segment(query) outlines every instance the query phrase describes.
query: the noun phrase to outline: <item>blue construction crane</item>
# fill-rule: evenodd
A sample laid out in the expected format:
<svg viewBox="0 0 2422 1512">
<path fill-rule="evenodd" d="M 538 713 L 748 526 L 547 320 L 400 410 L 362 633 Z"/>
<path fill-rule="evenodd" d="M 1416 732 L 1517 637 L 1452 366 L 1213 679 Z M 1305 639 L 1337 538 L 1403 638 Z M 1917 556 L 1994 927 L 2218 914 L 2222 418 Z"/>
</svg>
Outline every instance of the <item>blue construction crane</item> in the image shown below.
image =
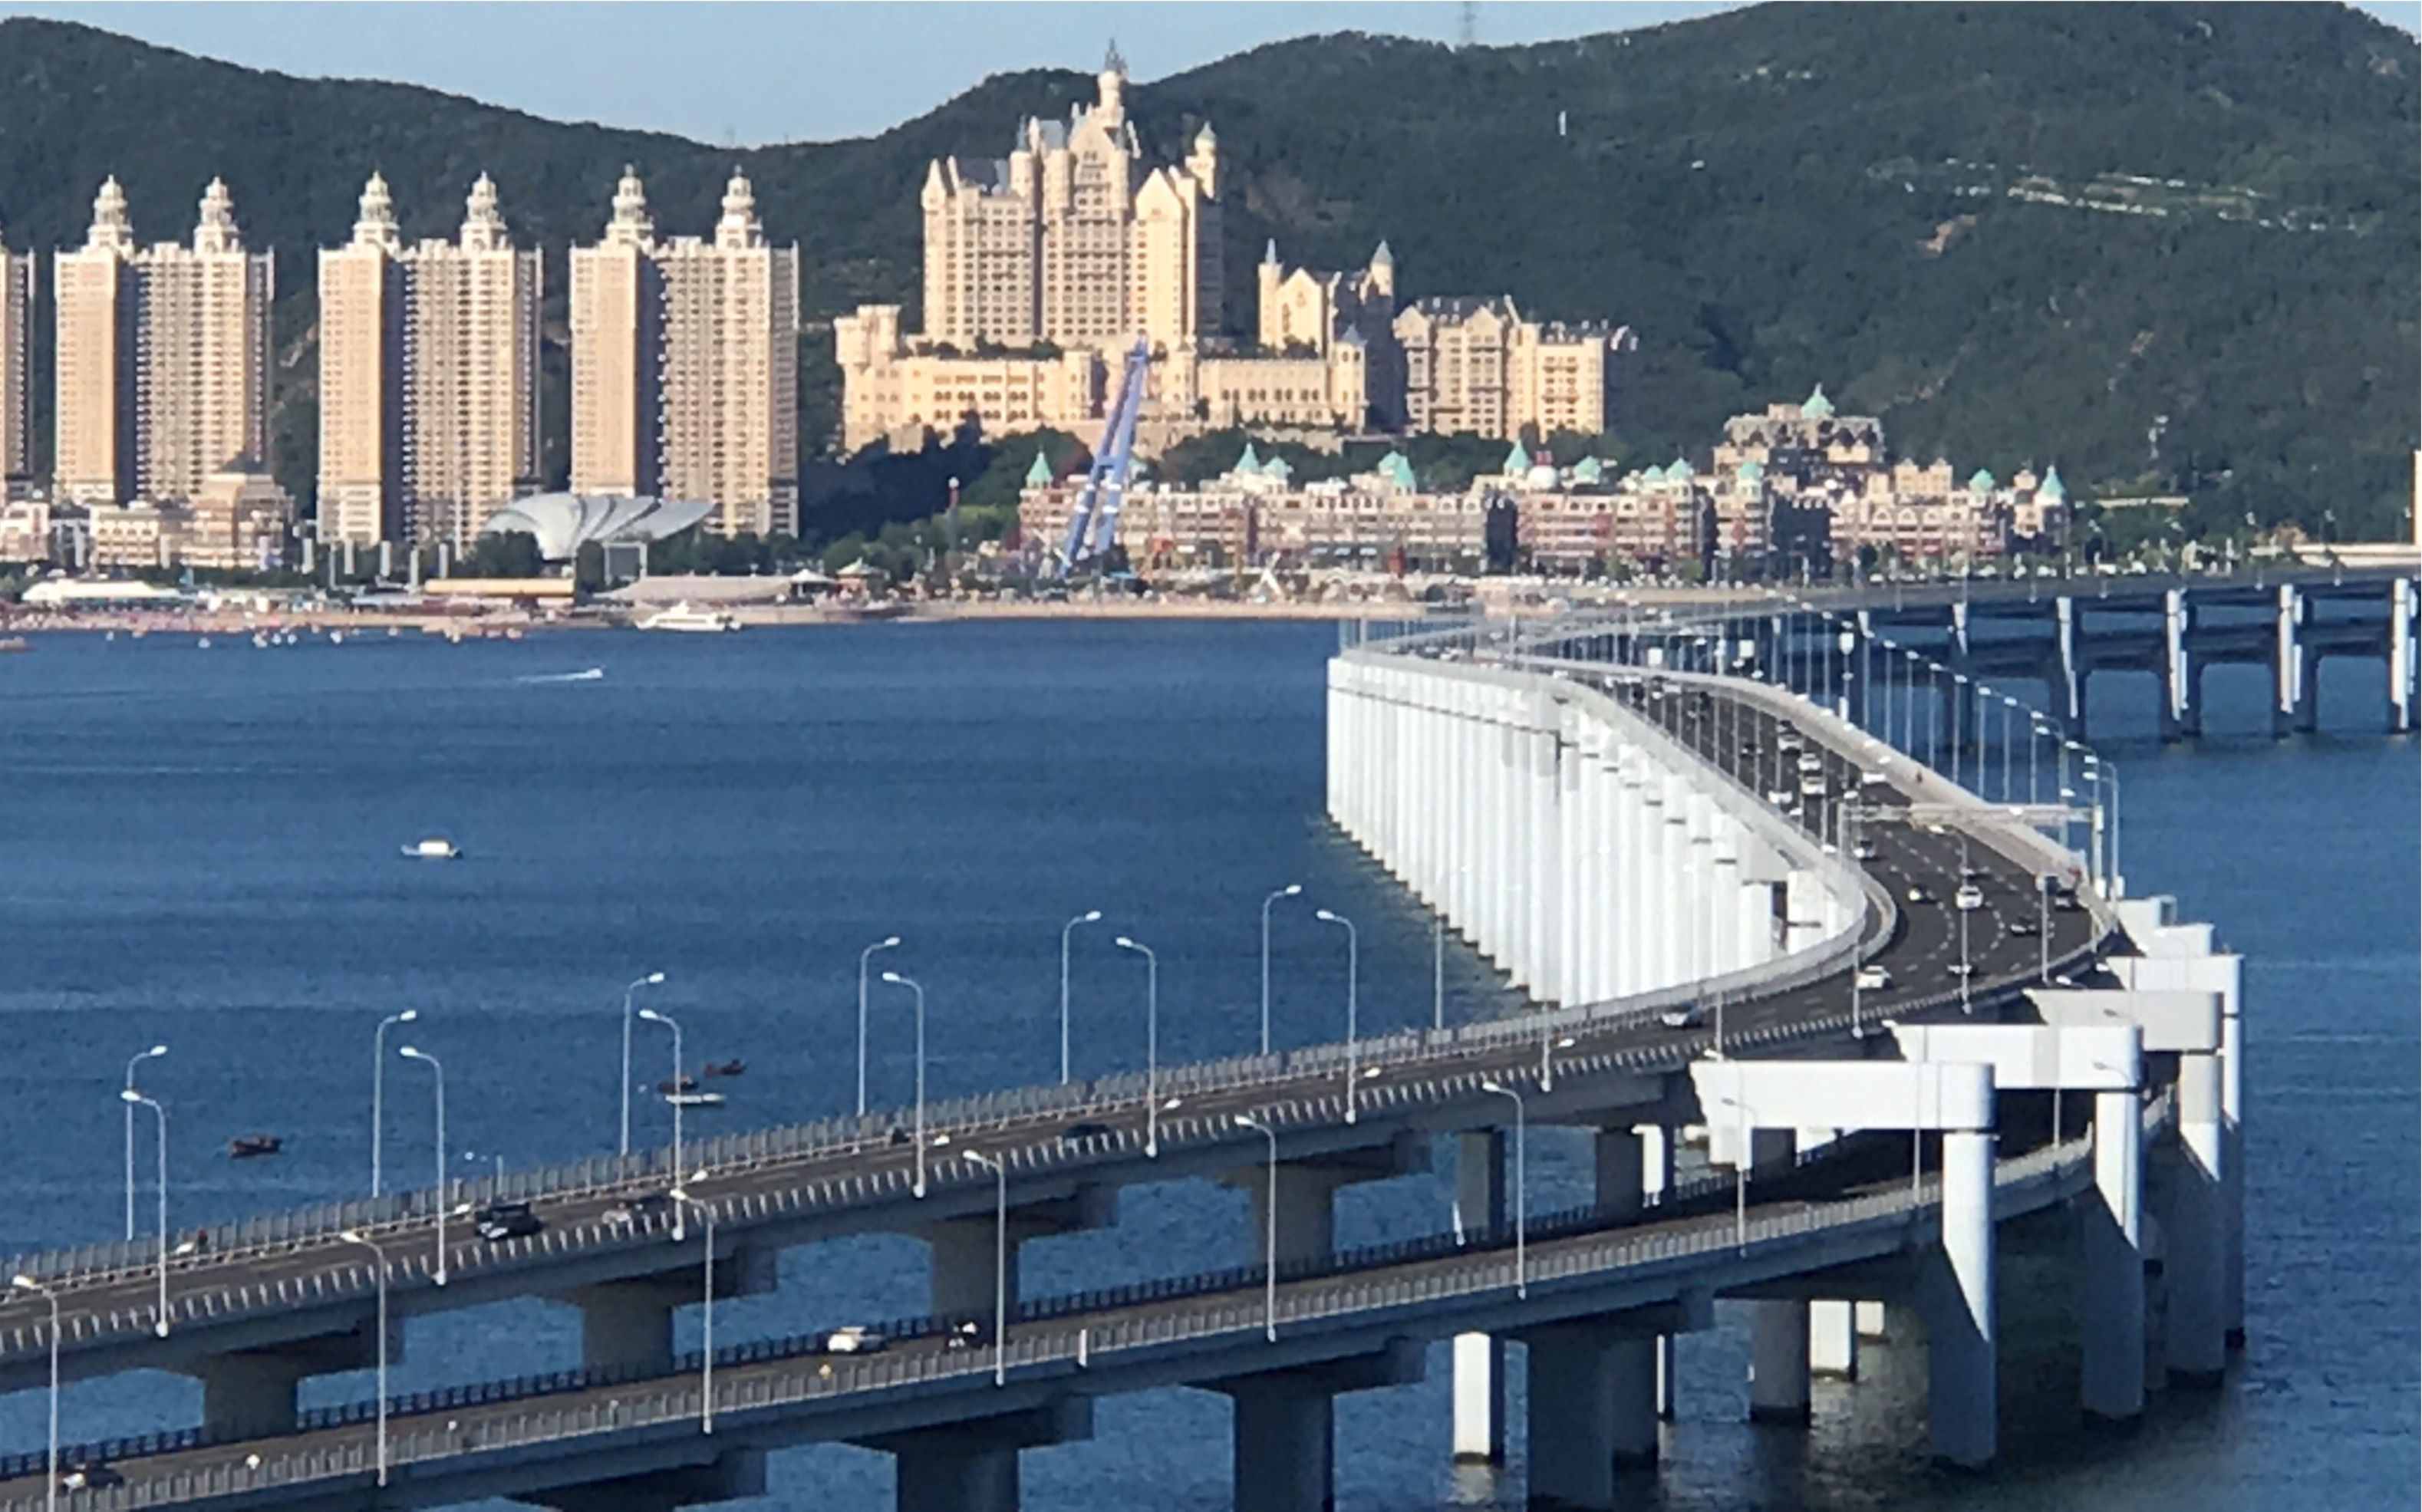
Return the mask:
<svg viewBox="0 0 2422 1512">
<path fill-rule="evenodd" d="M 1150 354 L 1148 340 L 1140 338 L 1126 357 L 1119 386 L 1092 466 L 1073 507 L 1065 543 L 1059 563 L 1059 575 L 1066 575 L 1082 560 L 1105 555 L 1116 542 L 1116 527 L 1132 465 L 1134 436 L 1143 399 Z"/>
</svg>

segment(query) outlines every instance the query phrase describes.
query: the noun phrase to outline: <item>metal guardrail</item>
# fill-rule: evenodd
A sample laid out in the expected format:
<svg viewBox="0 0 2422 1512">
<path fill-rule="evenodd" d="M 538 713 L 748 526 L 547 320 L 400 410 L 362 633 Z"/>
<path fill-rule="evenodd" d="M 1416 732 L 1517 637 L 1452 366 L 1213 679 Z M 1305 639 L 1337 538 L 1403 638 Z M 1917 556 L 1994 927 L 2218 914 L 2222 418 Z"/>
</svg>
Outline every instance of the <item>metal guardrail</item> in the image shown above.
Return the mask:
<svg viewBox="0 0 2422 1512">
<path fill-rule="evenodd" d="M 1282 1330 L 1496 1296 L 1525 1281 L 1533 1292 L 1589 1283 L 1619 1270 L 1687 1270 L 1727 1250 L 1748 1262 L 1808 1237 L 1870 1230 L 1905 1241 L 1940 1197 L 1938 1176 L 1856 1198 L 1754 1216 L 1740 1228 L 1713 1218 L 1678 1232 L 1629 1236 L 1615 1233 L 1533 1245 L 1521 1277 L 1509 1252 L 1494 1249 L 1460 1264 L 1404 1278 L 1347 1277 L 1281 1291 L 1274 1317 Z M 470 1428 L 390 1427 L 388 1463 L 395 1467 L 438 1463 L 468 1452 L 491 1452 L 686 1425 L 701 1413 L 700 1381 L 693 1378 L 658 1378 L 640 1390 L 599 1402 L 535 1407 Z M 724 1378 L 716 1384 L 715 1414 L 727 1430 L 746 1432 L 750 1413 L 773 1414 L 816 1401 L 870 1393 L 904 1393 L 987 1380 L 994 1366 L 990 1349 L 846 1358 L 817 1355 L 778 1369 Z M 1259 1337 L 1266 1320 L 1261 1297 L 1219 1299 L 1191 1312 L 1028 1332 L 1004 1349 L 1011 1378 L 1046 1379 L 1146 1361 L 1205 1341 L 1225 1347 Z M 372 1475 L 376 1453 L 365 1433 L 344 1443 L 149 1477 L 65 1498 L 77 1512 L 114 1512 Z M 2039 1148 L 1995 1166 L 1996 1211 L 2030 1189 L 2049 1186 L 2060 1193 L 2091 1172 L 2091 1138 Z M 45 1503 L 39 1493 L 0 1501 L 0 1512 L 30 1512 Z"/>
</svg>

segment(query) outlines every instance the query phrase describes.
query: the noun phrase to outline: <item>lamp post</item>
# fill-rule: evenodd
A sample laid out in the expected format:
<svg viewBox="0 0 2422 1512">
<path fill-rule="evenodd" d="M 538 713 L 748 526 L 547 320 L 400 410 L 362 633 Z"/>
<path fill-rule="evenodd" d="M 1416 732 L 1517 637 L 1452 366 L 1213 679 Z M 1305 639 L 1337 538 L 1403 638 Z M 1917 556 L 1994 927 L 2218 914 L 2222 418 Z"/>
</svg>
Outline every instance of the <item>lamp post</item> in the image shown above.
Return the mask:
<svg viewBox="0 0 2422 1512">
<path fill-rule="evenodd" d="M 1738 1098 L 1718 1095 L 1716 1101 L 1735 1108 L 1738 1116 L 1737 1126 L 1738 1143 L 1736 1165 L 1736 1221 L 1737 1250 L 1746 1253 L 1746 1181 L 1752 1156 L 1752 1132 L 1749 1121 L 1750 1111 L 1746 1104 Z"/>
<path fill-rule="evenodd" d="M 392 1024 L 417 1022 L 417 1010 L 407 1010 L 383 1017 L 374 1032 L 374 1055 L 371 1144 L 370 1196 L 374 1199 L 381 1195 L 383 1187 L 384 1066 L 384 1046 L 385 1032 Z"/>
<path fill-rule="evenodd" d="M 714 1272 L 716 1211 L 714 1205 L 692 1195 L 684 1185 L 676 1184 L 667 1193 L 676 1203 L 676 1215 L 684 1207 L 696 1207 L 703 1220 L 701 1393 L 700 1418 L 701 1432 L 710 1436 L 714 1432 L 715 1293 Z M 703 1180 L 709 1173 L 702 1169 L 692 1175 L 691 1180 Z M 676 1243 L 684 1237 L 677 1223 L 675 1236 Z"/>
<path fill-rule="evenodd" d="M 663 984 L 666 975 L 659 969 L 635 980 L 626 986 L 623 1000 L 621 1034 L 621 1118 L 619 1154 L 627 1158 L 631 1149 L 632 1026 L 634 996 L 637 987 Z"/>
<path fill-rule="evenodd" d="M 1261 908 L 1261 1018 L 1260 1054 L 1266 1056 L 1271 1053 L 1270 924 L 1272 906 L 1281 899 L 1299 895 L 1303 890 L 1301 884 L 1290 884 L 1266 895 Z"/>
<path fill-rule="evenodd" d="M 870 945 L 861 951 L 858 969 L 857 1114 L 862 1118 L 867 1110 L 868 988 L 869 959 L 876 952 L 900 947 L 902 938 L 894 935 Z M 891 974 L 887 972 L 885 980 L 892 980 Z"/>
<path fill-rule="evenodd" d="M 130 1241 L 135 1237 L 134 1212 L 134 1121 L 133 1101 L 129 1098 L 124 1110 L 125 1148 L 125 1238 Z M 159 1044 L 129 1059 L 126 1069 L 125 1089 L 129 1094 L 134 1092 L 136 1067 L 145 1060 L 165 1056 L 168 1047 Z"/>
<path fill-rule="evenodd" d="M 1119 936 L 1114 942 L 1118 947 L 1141 953 L 1147 961 L 1147 1135 L 1146 1153 L 1148 1158 L 1157 1158 L 1156 1127 L 1158 1108 L 1156 1065 L 1157 981 L 1157 959 L 1155 951 L 1124 936 Z"/>
<path fill-rule="evenodd" d="M 435 1160 L 436 1252 L 433 1279 L 435 1284 L 442 1286 L 448 1282 L 448 1252 L 445 1238 L 448 1200 L 448 1167 L 445 1127 L 445 1087 L 442 1064 L 437 1058 L 412 1046 L 404 1046 L 398 1051 L 401 1057 L 429 1064 L 433 1074 L 436 1153 Z"/>
<path fill-rule="evenodd" d="M 1236 1115 L 1236 1124 L 1262 1133 L 1268 1144 L 1268 1173 L 1266 1204 L 1265 1304 L 1265 1331 L 1267 1342 L 1276 1342 L 1276 1284 L 1279 1148 L 1277 1133 L 1272 1126 L 1252 1114 Z"/>
<path fill-rule="evenodd" d="M 375 1257 L 377 1350 L 376 1454 L 378 1485 L 386 1485 L 388 1467 L 388 1310 L 386 1255 L 382 1246 L 354 1229 L 339 1230 L 339 1238 L 370 1249 Z"/>
<path fill-rule="evenodd" d="M 1340 925 L 1347 932 L 1349 945 L 1346 1047 L 1346 1075 L 1345 1121 L 1349 1124 L 1356 1122 L 1356 1109 L 1359 1002 L 1359 931 L 1351 920 L 1323 907 L 1314 914 L 1317 920 Z"/>
<path fill-rule="evenodd" d="M 921 1200 L 927 1193 L 925 1135 L 926 1080 L 925 1059 L 925 992 L 920 984 L 898 973 L 887 970 L 882 978 L 886 983 L 909 988 L 915 997 L 916 1097 L 914 1122 L 915 1166 L 913 1194 Z"/>
<path fill-rule="evenodd" d="M 672 1117 L 671 1168 L 677 1183 L 684 1168 L 683 1150 L 683 1103 L 681 1099 L 684 1077 L 683 1033 L 679 1025 L 671 1016 L 653 1010 L 640 1010 L 638 1016 L 647 1021 L 660 1024 L 670 1030 L 672 1037 L 672 1074 L 668 1100 Z M 674 1210 L 673 1240 L 680 1243 L 685 1236 L 679 1205 Z"/>
<path fill-rule="evenodd" d="M 1434 1008 L 1433 1016 L 1433 1031 L 1444 1031 L 1444 920 L 1442 912 L 1434 913 L 1433 965 Z"/>
<path fill-rule="evenodd" d="M 13 1277 L 10 1284 L 13 1288 L 34 1292 L 47 1301 L 50 1317 L 48 1408 L 48 1428 L 46 1512 L 55 1512 L 59 1488 L 60 1323 L 59 1302 L 55 1294 L 28 1275 L 20 1274 Z"/>
<path fill-rule="evenodd" d="M 1515 1169 L 1516 1254 L 1518 1298 L 1527 1298 L 1527 1268 L 1526 1236 L 1527 1222 L 1525 1165 L 1526 1110 L 1524 1097 L 1516 1090 L 1493 1080 L 1484 1080 L 1481 1085 L 1485 1092 L 1508 1097 L 1516 1108 Z"/>
<path fill-rule="evenodd" d="M 161 1337 L 166 1337 L 170 1331 L 167 1299 L 167 1267 L 169 1244 L 168 1219 L 168 1174 L 166 1144 L 166 1117 L 164 1106 L 132 1089 L 121 1091 L 121 1098 L 130 1108 L 140 1106 L 150 1110 L 155 1116 L 157 1127 L 158 1186 L 158 1300 L 154 1332 Z"/>
<path fill-rule="evenodd" d="M 1061 1082 L 1065 1086 L 1071 1079 L 1070 1022 L 1070 951 L 1073 929 L 1082 924 L 1100 921 L 1103 916 L 1101 910 L 1093 909 L 1072 919 L 1063 925 L 1061 958 L 1060 1043 Z M 1266 1004 L 1266 946 L 1265 952 L 1265 1000 Z"/>
<path fill-rule="evenodd" d="M 992 1172 L 996 1178 L 997 1203 L 995 1303 L 992 1331 L 994 1335 L 994 1379 L 997 1387 L 1005 1385 L 1005 1340 L 1008 1314 L 1006 1288 L 1006 1161 L 971 1150 L 965 1152 L 968 1159 Z"/>
</svg>

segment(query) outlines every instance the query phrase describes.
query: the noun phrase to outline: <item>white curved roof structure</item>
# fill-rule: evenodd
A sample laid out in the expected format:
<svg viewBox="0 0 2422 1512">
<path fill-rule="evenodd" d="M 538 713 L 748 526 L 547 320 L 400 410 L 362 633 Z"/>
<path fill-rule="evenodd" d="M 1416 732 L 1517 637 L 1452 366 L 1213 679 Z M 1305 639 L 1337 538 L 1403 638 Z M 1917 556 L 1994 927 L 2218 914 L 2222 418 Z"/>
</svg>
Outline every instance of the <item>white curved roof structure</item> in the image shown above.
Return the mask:
<svg viewBox="0 0 2422 1512">
<path fill-rule="evenodd" d="M 647 543 L 666 539 L 704 520 L 714 510 L 707 502 L 665 500 L 650 496 L 577 496 L 560 492 L 520 498 L 494 514 L 483 528 L 481 534 L 527 533 L 536 538 L 542 559 L 551 561 L 569 560 L 588 543 Z"/>
</svg>

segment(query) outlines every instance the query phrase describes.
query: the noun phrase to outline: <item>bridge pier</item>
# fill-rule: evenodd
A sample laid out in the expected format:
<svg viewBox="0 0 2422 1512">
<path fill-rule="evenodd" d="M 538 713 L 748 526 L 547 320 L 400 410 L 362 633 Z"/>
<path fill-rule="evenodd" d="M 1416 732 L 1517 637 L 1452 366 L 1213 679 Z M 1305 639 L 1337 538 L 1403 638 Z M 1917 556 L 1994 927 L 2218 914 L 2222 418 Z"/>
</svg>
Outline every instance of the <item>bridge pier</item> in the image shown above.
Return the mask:
<svg viewBox="0 0 2422 1512">
<path fill-rule="evenodd" d="M 2391 733 L 2412 733 L 2415 728 L 2416 675 L 2416 582 L 2401 576 L 2392 583 L 2390 606 L 2389 653 L 2387 661 L 2388 727 Z"/>
<path fill-rule="evenodd" d="M 1754 1423 L 1805 1425 L 1810 1419 L 1811 1315 L 1807 1301 L 1772 1299 L 1752 1301 L 1753 1316 L 1749 1414 Z M 1747 1158 L 1751 1170 L 1791 1163 L 1797 1152 L 1796 1131 L 1785 1128 L 1755 1128 L 1751 1131 Z"/>
<path fill-rule="evenodd" d="M 862 1446 L 890 1454 L 895 1459 L 895 1504 L 900 1512 L 1017 1512 L 1020 1501 L 1019 1454 L 1022 1450 L 1082 1441 L 1093 1438 L 1093 1400 L 1073 1395 L 1039 1408 L 989 1418 L 858 1441 Z"/>
<path fill-rule="evenodd" d="M 2167 1366 L 2173 1379 L 2195 1386 L 2218 1386 L 2225 1376 L 2226 1349 L 2225 1205 L 2222 1196 L 2221 1068 L 2217 1055 L 2181 1055 L 2178 1060 L 2178 1140 L 2161 1168 L 2162 1226 L 2167 1243 L 2165 1276 L 2168 1309 L 2166 1338 Z"/>
<path fill-rule="evenodd" d="M 2318 662 L 2302 633 L 2308 616 L 2307 600 L 2293 584 L 2282 584 L 2276 591 L 2273 664 L 2273 731 L 2275 738 L 2318 729 Z"/>
<path fill-rule="evenodd" d="M 1004 1272 L 1001 1287 L 1013 1315 L 1020 1296 L 1019 1261 L 1021 1247 L 1031 1239 L 1109 1226 L 1115 1222 L 1116 1190 L 1086 1186 L 1073 1199 L 1029 1205 L 1009 1209 L 1004 1247 L 997 1215 L 991 1212 L 948 1219 L 924 1230 L 931 1255 L 930 1307 L 937 1317 L 991 1316 L 995 1306 L 997 1268 Z"/>
<path fill-rule="evenodd" d="M 586 1368 L 622 1371 L 634 1377 L 669 1373 L 672 1361 L 673 1318 L 677 1308 L 702 1302 L 700 1270 L 694 1261 L 653 1275 L 579 1287 L 555 1299 L 578 1308 L 581 1322 L 582 1363 Z M 774 1252 L 751 1248 L 717 1254 L 715 1269 L 716 1295 L 719 1299 L 764 1295 L 778 1285 Z"/>
<path fill-rule="evenodd" d="M 1456 1335 L 1453 1342 L 1453 1456 L 1457 1462 L 1500 1464 L 1504 1461 L 1506 1443 L 1505 1349 L 1503 1341 L 1483 1331 Z M 1460 1229 L 1489 1232 L 1500 1228 L 1508 1219 L 1503 1170 L 1507 1139 L 1501 1130 L 1488 1130 L 1457 1134 L 1455 1209 Z"/>
<path fill-rule="evenodd" d="M 1414 1343 L 1400 1343 L 1368 1356 L 1206 1383 L 1206 1388 L 1230 1396 L 1234 1406 L 1233 1457 L 1235 1505 L 1254 1512 L 1329 1512 L 1334 1506 L 1334 1396 L 1346 1393 L 1417 1383 L 1423 1378 L 1423 1350 Z M 901 1512 L 912 1512 L 904 1501 Z"/>
<path fill-rule="evenodd" d="M 1994 1304 L 1994 1239 L 1991 1210 L 1995 1137 L 1990 1130 L 1944 1129 L 1942 1139 L 1941 1246 L 1923 1268 L 1920 1293 L 1927 1333 L 1929 1426 L 1934 1456 L 1956 1466 L 1977 1467 L 1990 1462 L 1997 1452 L 1997 1348 Z"/>
<path fill-rule="evenodd" d="M 2095 1189 L 2082 1205 L 2081 1397 L 2086 1413 L 2121 1422 L 2140 1415 L 2145 1405 L 2146 1328 L 2145 1261 L 2142 1240 L 2142 1101 L 2134 1092 L 2110 1091 L 2094 1094 Z"/>
<path fill-rule="evenodd" d="M 2192 656 L 2188 643 L 2194 625 L 2194 608 L 2184 589 L 2173 588 L 2163 591 L 2163 652 L 2160 732 L 2162 740 L 2171 742 L 2201 734 L 2200 666 Z"/>
<path fill-rule="evenodd" d="M 764 1453 L 761 1450 L 738 1449 L 723 1452 L 705 1463 L 648 1472 L 514 1496 L 513 1500 L 560 1512 L 671 1512 L 674 1508 L 760 1497 L 765 1494 Z"/>
<path fill-rule="evenodd" d="M 251 1438 L 295 1432 L 298 1419 L 297 1388 L 301 1380 L 314 1375 L 359 1370 L 372 1365 L 377 1358 L 375 1324 L 367 1322 L 356 1332 L 323 1336 L 268 1348 L 238 1350 L 210 1357 L 185 1367 L 185 1372 L 199 1381 L 203 1389 L 202 1425 L 207 1432 L 229 1438 Z M 396 1323 L 390 1323 L 390 1360 L 401 1355 L 401 1331 Z"/>
<path fill-rule="evenodd" d="M 1859 1331 L 1856 1321 L 1856 1309 L 1863 1304 L 1842 1299 L 1816 1299 L 1809 1302 L 1808 1364 L 1811 1374 L 1844 1379 L 1857 1378 Z"/>
<path fill-rule="evenodd" d="M 2084 740 L 2086 733 L 2086 709 L 2089 670 L 2079 654 L 2078 640 L 2080 619 L 2074 598 L 2064 594 L 2054 600 L 2056 637 L 2056 676 L 2046 680 L 2052 684 L 2055 702 L 2070 738 Z"/>
<path fill-rule="evenodd" d="M 1623 1472 L 1653 1470 L 1659 1455 L 1659 1421 L 1654 1382 L 1658 1323 L 1596 1318 L 1524 1331 L 1528 1378 L 1529 1502 L 1534 1506 L 1606 1509 L 1615 1506 L 1617 1482 Z"/>
</svg>

